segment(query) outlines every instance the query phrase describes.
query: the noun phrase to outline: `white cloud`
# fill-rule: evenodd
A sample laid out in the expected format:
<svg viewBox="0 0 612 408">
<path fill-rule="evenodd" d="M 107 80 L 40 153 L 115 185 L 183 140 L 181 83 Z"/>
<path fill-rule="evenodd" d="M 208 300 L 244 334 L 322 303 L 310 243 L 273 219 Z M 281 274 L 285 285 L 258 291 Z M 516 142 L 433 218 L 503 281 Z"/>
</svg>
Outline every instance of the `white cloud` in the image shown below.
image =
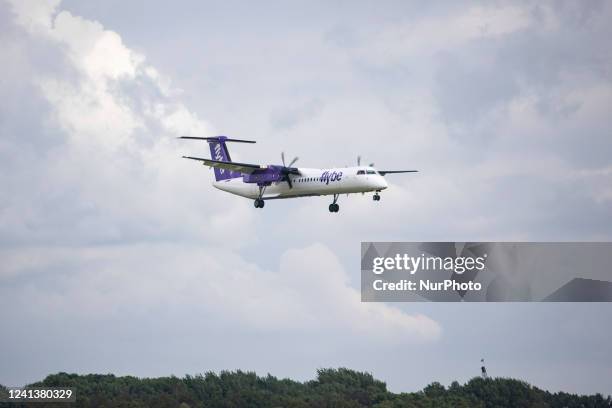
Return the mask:
<svg viewBox="0 0 612 408">
<path fill-rule="evenodd" d="M 255 231 L 256 221 L 251 202 L 208 193 L 200 187 L 211 175 L 200 166 L 180 159 L 180 148 L 174 137 L 183 134 L 211 135 L 211 126 L 174 97 L 177 93 L 146 59 L 126 46 L 118 34 L 105 29 L 101 24 L 52 7 L 40 10 L 14 5 L 17 19 L 34 39 L 45 39 L 67 66 L 65 73 L 39 71 L 33 82 L 50 105 L 50 114 L 55 121 L 46 125 L 60 130 L 61 143 L 43 154 L 44 179 L 28 189 L 36 194 L 44 183 L 53 192 L 51 197 L 43 196 L 23 210 L 23 196 L 16 196 L 2 215 L 20 225 L 11 225 L 27 243 L 26 248 L 4 249 L 0 278 L 5 282 L 23 278 L 31 282 L 19 289 L 19 299 L 29 299 L 22 309 L 43 320 L 47 314 L 99 319 L 126 315 L 138 319 L 139 313 L 170 310 L 179 314 L 194 312 L 250 330 L 317 331 L 335 333 L 337 339 L 348 332 L 377 342 L 434 341 L 441 334 L 438 324 L 425 316 L 411 316 L 394 307 L 381 304 L 361 304 L 359 292 L 349 285 L 346 272 L 329 249 L 321 245 L 289 250 L 282 256 L 279 270 L 272 271 L 245 261 L 234 251 L 262 239 Z M 191 149 L 207 149 L 207 145 L 189 145 Z M 55 209 L 56 201 L 67 208 Z"/>
<path fill-rule="evenodd" d="M 46 79 L 41 81 L 41 88 L 45 96 L 54 107 L 57 119 L 64 130 L 68 133 L 75 144 L 94 145 L 98 148 L 108 149 L 113 151 L 130 144 L 130 137 L 136 129 L 145 127 L 141 119 L 127 106 L 119 101 L 104 87 L 97 83 L 86 83 L 78 86 L 66 81 L 58 81 L 54 79 Z"/>
<path fill-rule="evenodd" d="M 416 22 L 402 22 L 386 26 L 367 40 L 360 50 L 364 58 L 373 58 L 380 64 L 402 61 L 410 58 L 430 56 L 441 51 L 448 51 L 461 47 L 467 42 L 475 40 L 499 37 L 526 28 L 533 20 L 525 8 L 514 5 L 501 6 L 497 5 L 474 6 L 458 13 L 445 15 L 435 15 L 423 18 Z"/>
<path fill-rule="evenodd" d="M 71 67 L 78 73 L 78 77 L 63 78 L 47 77 L 37 78 L 44 94 L 54 106 L 60 123 L 75 139 L 87 139 L 87 143 L 97 142 L 101 147 L 107 146 L 116 147 L 130 144 L 130 137 L 137 128 L 144 128 L 144 119 L 152 119 L 158 122 L 167 133 L 174 135 L 184 132 L 195 132 L 201 135 L 210 135 L 210 126 L 191 112 L 181 102 L 168 100 L 163 97 L 172 93 L 167 82 L 154 67 L 147 65 L 145 57 L 127 47 L 117 33 L 106 29 L 99 22 L 88 20 L 65 11 L 55 12 L 59 3 L 46 7 L 24 7 L 21 2 L 14 2 L 13 6 L 18 21 L 35 36 L 41 36 L 54 41 L 70 62 Z M 120 88 L 126 81 L 141 87 L 153 86 L 162 97 L 153 99 L 143 92 L 135 96 L 146 108 L 146 117 L 131 105 L 131 95 Z"/>
<path fill-rule="evenodd" d="M 21 25 L 33 32 L 50 30 L 51 25 L 50 15 L 52 16 L 61 2 L 61 0 L 9 0 L 16 15 L 16 21 Z"/>
<path fill-rule="evenodd" d="M 319 244 L 299 249 L 290 249 L 282 255 L 279 270 L 267 270 L 246 262 L 230 250 L 219 247 L 198 248 L 191 245 L 150 244 L 135 244 L 116 247 L 60 248 L 36 248 L 2 252 L 3 264 L 0 279 L 5 282 L 18 276 L 35 278 L 17 294 L 4 285 L 3 297 L 27 314 L 36 318 L 49 314 L 79 320 L 84 318 L 95 319 L 123 316 L 138 319 L 141 314 L 158 313 L 168 310 L 179 316 L 188 314 L 197 319 L 208 315 L 208 325 L 226 324 L 249 330 L 272 332 L 277 331 L 319 333 L 330 335 L 330 342 L 337 342 L 346 336 L 355 336 L 379 344 L 400 344 L 408 342 L 437 340 L 442 330 L 436 322 L 422 315 L 409 315 L 392 306 L 380 303 L 360 303 L 360 293 L 349 285 L 349 277 L 334 254 L 327 248 Z"/>
<path fill-rule="evenodd" d="M 296 250 L 288 250 L 281 259 L 280 272 L 283 284 L 291 284 L 294 301 L 301 303 L 302 309 L 310 312 L 301 318 L 297 316 L 299 324 L 322 324 L 330 330 L 344 330 L 357 335 L 398 343 L 414 338 L 425 340 L 433 340 L 439 336 L 441 328 L 429 318 L 421 315 L 411 316 L 394 307 L 379 303 L 360 303 L 360 293 L 348 285 L 349 278 L 336 257 L 328 248 L 318 244 L 307 248 Z"/>
<path fill-rule="evenodd" d="M 117 33 L 105 29 L 100 23 L 57 10 L 57 5 L 24 7 L 21 2 L 13 2 L 17 22 L 30 33 L 30 42 L 44 41 L 47 52 L 66 65 L 63 71 L 46 71 L 41 67 L 27 69 L 35 74 L 25 80 L 33 84 L 50 105 L 50 121 L 31 112 L 31 120 L 39 120 L 40 128 L 61 130 L 61 143 L 52 150 L 36 152 L 37 162 L 44 174 L 39 174 L 31 193 L 52 187 L 54 196 L 70 190 L 72 199 L 65 211 L 84 214 L 71 217 L 71 227 L 44 232 L 49 222 L 40 222 L 52 214 L 51 197 L 47 196 L 26 206 L 19 195 L 8 199 L 4 216 L 13 223 L 12 231 L 55 240 L 71 235 L 87 240 L 128 240 L 138 236 L 191 236 L 219 242 L 226 237 L 229 229 L 239 223 L 246 233 L 251 227 L 247 203 L 235 201 L 230 205 L 235 218 L 229 223 L 226 216 L 227 206 L 216 199 L 203 198 L 202 179 L 210 177 L 210 173 L 203 168 L 179 159 L 186 147 L 173 138 L 184 133 L 193 133 L 203 136 L 211 135 L 211 127 L 174 97 L 178 94 L 158 71 L 146 63 L 145 57 L 128 48 Z M 189 145 L 190 149 L 201 149 L 201 145 Z M 26 224 L 35 224 L 37 228 L 26 228 Z"/>
</svg>

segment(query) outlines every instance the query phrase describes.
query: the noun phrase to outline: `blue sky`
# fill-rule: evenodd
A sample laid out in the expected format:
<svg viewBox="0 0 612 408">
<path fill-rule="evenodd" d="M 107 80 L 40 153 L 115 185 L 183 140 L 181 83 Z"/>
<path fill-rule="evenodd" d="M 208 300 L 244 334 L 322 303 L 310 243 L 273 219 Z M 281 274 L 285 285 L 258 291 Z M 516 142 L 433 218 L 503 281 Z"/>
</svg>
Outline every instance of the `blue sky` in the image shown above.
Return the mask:
<svg viewBox="0 0 612 408">
<path fill-rule="evenodd" d="M 370 371 L 394 390 L 417 390 L 432 381 L 466 380 L 479 372 L 480 359 L 485 356 L 491 375 L 519 377 L 550 390 L 611 393 L 612 355 L 609 351 L 611 308 L 608 304 L 363 304 L 359 302 L 360 241 L 598 241 L 611 239 L 612 206 L 612 91 L 611 6 L 605 2 L 486 2 L 421 4 L 409 2 L 263 2 L 37 2 L 0 2 L 1 67 L 0 137 L 0 314 L 10 335 L 1 338 L 0 384 L 19 385 L 57 371 L 92 372 L 154 376 L 239 368 L 301 379 L 312 378 L 317 367 L 343 366 Z M 180 134 L 206 136 L 221 134 L 258 141 L 257 145 L 231 146 L 233 159 L 251 162 L 278 163 L 281 150 L 307 167 L 354 164 L 358 155 L 383 168 L 419 168 L 419 175 L 394 176 L 378 204 L 367 195 L 340 199 L 340 216 L 329 216 L 326 197 L 269 203 L 263 211 L 255 211 L 251 202 L 211 188 L 212 172 L 179 158 L 182 154 L 207 154 L 207 146 L 175 141 Z"/>
</svg>

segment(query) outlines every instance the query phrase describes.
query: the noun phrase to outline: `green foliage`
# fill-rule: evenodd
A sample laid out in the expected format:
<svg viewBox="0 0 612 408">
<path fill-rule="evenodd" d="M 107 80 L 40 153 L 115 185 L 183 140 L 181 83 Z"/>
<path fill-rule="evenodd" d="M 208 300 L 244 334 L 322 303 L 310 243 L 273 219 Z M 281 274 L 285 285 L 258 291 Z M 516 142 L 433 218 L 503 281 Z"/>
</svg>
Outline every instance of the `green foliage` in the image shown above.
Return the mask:
<svg viewBox="0 0 612 408">
<path fill-rule="evenodd" d="M 8 397 L 8 391 L 6 387 L 0 384 L 0 400 L 1 400 Z"/>
<path fill-rule="evenodd" d="M 491 379 L 475 378 L 462 385 L 455 381 L 447 388 L 438 382 L 432 383 L 419 392 L 395 394 L 388 391 L 384 382 L 377 380 L 369 373 L 359 372 L 344 368 L 317 370 L 317 379 L 303 383 L 287 379 L 279 379 L 270 375 L 261 378 L 252 372 L 235 371 L 210 372 L 197 376 L 152 378 L 120 377 L 94 374 L 84 375 L 61 373 L 51 375 L 31 387 L 71 387 L 76 390 L 77 402 L 70 407 L 123 407 L 128 408 L 151 407 L 177 407 L 181 408 L 210 407 L 232 408 L 237 407 L 271 407 L 320 408 L 329 407 L 348 408 L 367 407 L 390 408 L 398 407 L 435 408 L 495 408 L 499 407 L 608 408 L 612 405 L 612 399 L 601 395 L 581 396 L 565 393 L 551 393 L 539 389 L 519 380 L 500 378 Z M 4 389 L 0 384 L 0 391 Z"/>
</svg>

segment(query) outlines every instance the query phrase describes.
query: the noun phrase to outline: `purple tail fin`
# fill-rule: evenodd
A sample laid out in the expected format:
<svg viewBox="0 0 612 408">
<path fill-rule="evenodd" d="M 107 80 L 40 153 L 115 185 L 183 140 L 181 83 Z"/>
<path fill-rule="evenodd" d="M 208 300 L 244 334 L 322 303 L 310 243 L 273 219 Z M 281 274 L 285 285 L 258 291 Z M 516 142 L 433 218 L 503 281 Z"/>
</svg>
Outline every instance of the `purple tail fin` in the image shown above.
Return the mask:
<svg viewBox="0 0 612 408">
<path fill-rule="evenodd" d="M 224 136 L 204 137 L 184 136 L 180 136 L 179 139 L 204 140 L 208 142 L 210 146 L 211 156 L 212 160 L 223 162 L 231 162 L 231 158 L 225 142 L 254 143 L 256 141 L 230 138 Z M 241 173 L 215 167 L 214 172 L 216 181 L 222 181 L 242 177 Z"/>
<path fill-rule="evenodd" d="M 212 160 L 227 162 L 231 162 L 231 158 L 226 144 L 227 137 L 223 136 L 218 136 L 213 138 L 209 138 L 208 141 L 210 147 L 211 155 Z M 237 172 L 233 172 L 229 170 L 219 168 L 215 168 L 214 171 L 216 181 L 224 180 L 241 177 L 241 174 Z"/>
</svg>

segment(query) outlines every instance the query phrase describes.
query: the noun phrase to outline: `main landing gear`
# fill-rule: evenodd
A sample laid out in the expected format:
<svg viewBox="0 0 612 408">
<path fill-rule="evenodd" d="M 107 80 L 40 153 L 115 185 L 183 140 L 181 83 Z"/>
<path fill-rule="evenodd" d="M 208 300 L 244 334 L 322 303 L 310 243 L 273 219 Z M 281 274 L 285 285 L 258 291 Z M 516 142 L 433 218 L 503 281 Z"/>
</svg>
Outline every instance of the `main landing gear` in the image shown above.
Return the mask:
<svg viewBox="0 0 612 408">
<path fill-rule="evenodd" d="M 266 188 L 266 186 L 259 186 L 259 194 L 258 198 L 255 199 L 254 203 L 254 207 L 257 208 L 263 208 L 265 204 L 265 202 L 262 198 Z"/>
<path fill-rule="evenodd" d="M 333 213 L 339 211 L 339 206 L 337 203 L 338 197 L 339 199 L 339 194 L 334 194 L 334 196 L 333 203 L 329 205 L 329 211 Z"/>
<path fill-rule="evenodd" d="M 373 200 L 376 201 L 380 201 L 381 198 L 379 194 L 377 193 L 379 192 L 376 192 L 373 197 Z"/>
</svg>

